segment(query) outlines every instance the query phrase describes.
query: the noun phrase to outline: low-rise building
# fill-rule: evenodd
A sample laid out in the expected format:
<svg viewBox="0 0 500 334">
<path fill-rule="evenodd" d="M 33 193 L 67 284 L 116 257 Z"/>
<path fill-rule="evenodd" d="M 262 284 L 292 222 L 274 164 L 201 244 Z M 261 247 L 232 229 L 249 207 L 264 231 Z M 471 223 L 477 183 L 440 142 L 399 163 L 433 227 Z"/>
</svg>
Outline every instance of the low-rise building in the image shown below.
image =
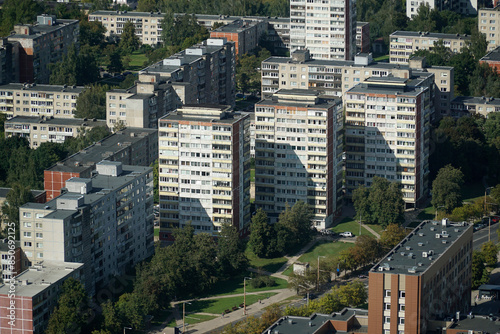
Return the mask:
<svg viewBox="0 0 500 334">
<path fill-rule="evenodd" d="M 485 56 L 480 59 L 480 64 L 486 64 L 498 73 L 500 73 L 500 46 L 488 52 Z M 499 18 L 500 20 L 500 15 Z"/>
<path fill-rule="evenodd" d="M 267 22 L 263 20 L 244 20 L 238 20 L 213 30 L 209 33 L 211 38 L 224 38 L 235 43 L 235 51 L 236 55 L 242 55 L 250 52 L 257 47 L 261 38 L 267 31 Z"/>
<path fill-rule="evenodd" d="M 15 282 L 6 282 L 0 286 L 0 332 L 11 334 L 41 334 L 45 331 L 51 314 L 57 304 L 58 298 L 61 292 L 61 285 L 69 278 L 79 279 L 83 274 L 82 264 L 78 263 L 47 261 L 41 261 L 16 277 Z"/>
<path fill-rule="evenodd" d="M 469 334 L 498 333 L 500 326 L 500 322 L 498 318 L 499 317 L 491 316 L 465 315 L 461 315 L 459 319 L 455 318 L 452 324 L 447 327 L 445 333 L 448 334 Z"/>
<path fill-rule="evenodd" d="M 44 188 L 47 194 L 47 200 L 51 200 L 61 194 L 61 188 L 65 187 L 65 182 L 72 177 L 90 178 L 94 170 L 97 163 L 104 159 L 110 161 L 117 161 L 121 162 L 125 165 L 144 166 L 150 166 L 158 157 L 158 131 L 155 129 L 131 128 L 126 128 L 115 133 L 63 160 L 58 162 L 53 166 L 44 171 Z"/>
<path fill-rule="evenodd" d="M 51 116 L 47 117 L 20 116 L 16 116 L 5 121 L 4 130 L 6 137 L 17 136 L 27 138 L 30 144 L 30 147 L 35 149 L 45 142 L 63 143 L 68 137 L 76 137 L 82 133 L 96 127 L 106 127 L 106 121 L 93 119 L 93 120 L 70 118 L 55 118 Z"/>
<path fill-rule="evenodd" d="M 464 116 L 477 115 L 475 114 L 481 115 L 487 117 L 488 114 L 492 112 L 500 112 L 500 99 L 496 99 L 492 97 L 467 97 L 459 96 L 451 101 L 451 116 L 458 118 Z"/>
<path fill-rule="evenodd" d="M 0 38 L 0 84 L 2 85 L 10 83 L 19 81 L 19 56 L 20 42 L 9 42 L 7 38 Z"/>
<path fill-rule="evenodd" d="M 9 281 L 9 280 L 22 273 L 29 265 L 29 261 L 26 257 L 22 249 L 19 241 L 15 241 L 11 238 L 9 243 L 9 238 L 5 238 L 7 239 L 0 240 L 0 283 L 4 283 Z"/>
<path fill-rule="evenodd" d="M 80 86 L 52 85 L 17 83 L 12 83 L 0 86 L 0 112 L 4 113 L 9 118 L 16 116 L 38 116 L 64 118 L 73 118 L 76 107 L 76 101 L 85 88 Z"/>
<path fill-rule="evenodd" d="M 79 46 L 79 20 L 56 19 L 55 15 L 48 15 L 44 14 L 37 16 L 37 22 L 33 25 L 20 24 L 14 26 L 14 34 L 8 35 L 8 42 L 20 42 L 19 57 L 19 81 L 23 83 L 49 83 L 50 71 L 49 64 L 54 64 L 61 61 L 71 45 Z"/>
<path fill-rule="evenodd" d="M 368 333 L 388 333 L 405 331 L 403 333 L 425 333 L 437 327 L 431 325 L 433 320 L 454 317 L 457 313 L 468 314 L 471 305 L 472 245 L 473 229 L 472 225 L 463 223 L 453 224 L 446 219 L 441 222 L 433 221 L 424 221 L 417 227 L 369 271 L 369 293 L 368 302 L 369 308 Z"/>
<path fill-rule="evenodd" d="M 65 187 L 61 195 L 44 204 L 30 203 L 21 206 L 19 210 L 20 228 L 20 240 L 27 259 L 33 263 L 47 259 L 54 261 L 76 262 L 84 264 L 84 275 L 82 279 L 89 294 L 94 295 L 99 288 L 109 283 L 111 277 L 125 274 L 126 270 L 133 268 L 136 264 L 152 255 L 154 251 L 153 236 L 153 171 L 151 167 L 133 166 L 124 166 L 121 162 L 105 161 L 96 164 L 96 168 L 90 178 L 73 177 L 65 182 Z"/>
<path fill-rule="evenodd" d="M 490 51 L 494 50 L 496 48 L 500 47 L 500 5 L 497 4 L 494 8 L 483 8 L 479 9 L 478 14 L 478 31 L 484 34 L 488 43 L 488 46 L 487 50 Z"/>
<path fill-rule="evenodd" d="M 408 18 L 413 19 L 418 13 L 418 8 L 423 5 L 429 5 L 430 9 L 443 10 L 447 10 L 456 12 L 463 15 L 474 15 L 477 13 L 478 5 L 478 0 L 413 0 L 406 0 L 406 14 Z"/>
<path fill-rule="evenodd" d="M 428 50 L 432 49 L 434 44 L 440 40 L 443 40 L 444 46 L 449 48 L 452 52 L 456 53 L 461 52 L 462 48 L 466 46 L 471 37 L 467 35 L 425 32 L 405 31 L 395 31 L 390 36 L 390 46 L 389 50 L 390 54 L 390 63 L 401 64 L 408 64 L 412 54 L 419 50 Z"/>
<path fill-rule="evenodd" d="M 370 51 L 370 27 L 368 22 L 356 22 L 356 43 L 357 53 L 369 53 Z"/>
</svg>

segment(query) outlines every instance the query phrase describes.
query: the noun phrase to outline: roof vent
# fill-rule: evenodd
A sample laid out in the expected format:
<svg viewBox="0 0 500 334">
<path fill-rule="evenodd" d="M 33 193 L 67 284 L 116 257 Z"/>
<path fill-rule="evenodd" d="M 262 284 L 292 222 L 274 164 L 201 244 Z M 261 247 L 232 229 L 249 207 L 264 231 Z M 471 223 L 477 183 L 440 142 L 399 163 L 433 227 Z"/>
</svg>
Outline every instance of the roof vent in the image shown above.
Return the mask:
<svg viewBox="0 0 500 334">
<path fill-rule="evenodd" d="M 432 231 L 433 231 L 437 230 L 433 227 L 430 227 L 431 232 Z"/>
<path fill-rule="evenodd" d="M 428 256 L 428 252 L 422 252 L 422 256 L 423 258 L 427 258 Z"/>
<path fill-rule="evenodd" d="M 414 253 L 413 255 L 413 253 L 409 253 L 408 256 L 408 258 L 413 258 Z"/>
<path fill-rule="evenodd" d="M 422 247 L 424 244 L 421 242 L 419 242 L 418 245 L 420 247 Z"/>
<path fill-rule="evenodd" d="M 415 265 L 414 267 L 408 268 L 408 272 L 411 273 L 416 273 L 417 268 Z"/>
<path fill-rule="evenodd" d="M 418 236 L 423 237 L 424 235 L 424 233 L 423 232 L 419 232 L 418 235 Z"/>
<path fill-rule="evenodd" d="M 401 256 L 405 256 L 406 255 L 405 252 L 401 252 L 401 254 L 400 252 Z"/>
<path fill-rule="evenodd" d="M 422 268 L 423 264 L 422 262 L 418 262 L 417 264 L 420 268 L 421 266 Z"/>
<path fill-rule="evenodd" d="M 458 232 L 457 233 L 461 231 L 457 228 L 456 229 L 455 227 L 454 232 Z"/>
<path fill-rule="evenodd" d="M 433 259 L 433 257 L 432 256 L 428 256 L 428 258 L 431 262 Z"/>
<path fill-rule="evenodd" d="M 392 257 L 388 257 L 387 259 L 388 261 L 392 261 L 394 259 Z"/>
<path fill-rule="evenodd" d="M 441 239 L 441 234 L 437 233 L 435 234 L 435 238 L 439 239 L 440 237 Z"/>
<path fill-rule="evenodd" d="M 446 240 L 442 240 L 442 244 L 446 244 L 449 242 Z"/>
<path fill-rule="evenodd" d="M 411 248 L 412 247 L 408 246 L 407 245 L 406 250 L 411 250 Z"/>
</svg>

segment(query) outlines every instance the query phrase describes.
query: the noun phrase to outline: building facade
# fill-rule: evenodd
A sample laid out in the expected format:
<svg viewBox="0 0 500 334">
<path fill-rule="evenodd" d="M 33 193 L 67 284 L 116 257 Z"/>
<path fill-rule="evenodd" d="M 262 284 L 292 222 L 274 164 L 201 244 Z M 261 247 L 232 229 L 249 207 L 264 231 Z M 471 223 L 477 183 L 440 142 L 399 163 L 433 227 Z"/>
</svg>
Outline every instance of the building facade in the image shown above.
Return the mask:
<svg viewBox="0 0 500 334">
<path fill-rule="evenodd" d="M 357 22 L 356 25 L 356 53 L 369 53 L 370 51 L 370 27 L 368 22 Z"/>
<path fill-rule="evenodd" d="M 65 193 L 44 204 L 30 203 L 20 206 L 20 241 L 27 258 L 32 264 L 47 259 L 58 261 L 84 263 L 84 275 L 82 279 L 90 295 L 94 295 L 96 290 L 109 282 L 110 277 L 126 274 L 124 272 L 154 253 L 153 238 L 153 173 L 151 167 L 131 166 L 123 166 L 121 162 L 101 161 L 96 165 L 96 169 L 91 178 L 71 178 L 65 182 Z"/>
<path fill-rule="evenodd" d="M 9 118 L 16 116 L 37 116 L 64 118 L 73 118 L 76 107 L 76 100 L 85 88 L 80 86 L 45 85 L 35 84 L 10 83 L 5 85 L 0 85 L 0 112 L 4 113 Z"/>
<path fill-rule="evenodd" d="M 500 73 L 500 46 L 488 52 L 485 56 L 480 59 L 479 63 L 481 64 L 485 64 L 492 68 L 493 69 L 498 73 Z"/>
<path fill-rule="evenodd" d="M 431 326 L 431 319 L 443 319 L 448 316 L 455 317 L 456 313 L 468 314 L 471 303 L 472 248 L 473 226 L 466 224 L 451 224 L 445 219 L 443 222 L 425 221 L 416 228 L 369 271 L 369 290 L 368 303 L 369 307 L 368 332 L 373 333 L 424 333 L 435 330 L 436 326 Z"/>
<path fill-rule="evenodd" d="M 15 33 L 7 37 L 9 42 L 20 42 L 19 57 L 19 81 L 23 83 L 49 83 L 50 72 L 48 64 L 54 64 L 61 61 L 71 45 L 79 46 L 79 25 L 78 20 L 72 20 L 58 19 L 54 16 L 45 14 L 37 16 L 37 23 L 33 25 L 15 25 L 14 28 Z"/>
<path fill-rule="evenodd" d="M 209 33 L 211 38 L 224 38 L 235 43 L 235 55 L 242 55 L 250 52 L 258 46 L 260 40 L 267 31 L 268 22 L 262 20 L 242 20 L 238 20 L 213 30 Z"/>
<path fill-rule="evenodd" d="M 425 79 L 417 78 L 410 79 L 388 78 L 371 78 L 347 91 L 345 98 L 346 176 L 346 195 L 351 198 L 353 190 L 362 185 L 370 187 L 373 176 L 377 176 L 385 178 L 390 181 L 400 183 L 403 194 L 403 198 L 408 208 L 419 206 L 426 198 L 428 191 L 428 178 L 429 168 L 428 164 L 431 103 L 431 93 L 426 82 L 432 78 Z"/>
<path fill-rule="evenodd" d="M 9 42 L 7 38 L 0 38 L 0 84 L 3 85 L 13 82 L 19 82 L 19 54 L 20 42 Z"/>
<path fill-rule="evenodd" d="M 76 137 L 84 131 L 87 131 L 95 127 L 106 127 L 106 122 L 103 120 L 88 120 L 75 118 L 71 119 L 48 117 L 16 116 L 5 121 L 4 130 L 6 137 L 17 136 L 27 138 L 31 148 L 35 149 L 45 142 L 50 142 L 63 143 L 68 137 Z"/>
<path fill-rule="evenodd" d="M 343 126 L 341 99 L 335 98 L 326 99 L 320 98 L 318 91 L 294 89 L 296 90 L 281 90 L 274 94 L 272 99 L 263 99 L 255 105 L 255 207 L 264 209 L 272 221 L 276 221 L 280 213 L 284 210 L 287 203 L 291 206 L 300 200 L 309 204 L 314 213 L 313 224 L 318 229 L 327 227 L 340 212 L 342 197 L 342 130 Z"/>
<path fill-rule="evenodd" d="M 390 36 L 390 46 L 389 50 L 390 54 L 390 63 L 403 64 L 408 64 L 409 60 L 414 53 L 419 50 L 428 50 L 432 49 L 434 44 L 440 40 L 443 40 L 444 46 L 449 48 L 452 52 L 456 53 L 461 52 L 462 48 L 466 46 L 471 37 L 467 35 L 421 32 L 404 31 L 395 31 Z"/>
<path fill-rule="evenodd" d="M 248 114 L 232 113 L 230 106 L 202 106 L 190 105 L 181 108 L 160 119 L 159 124 L 159 183 L 160 205 L 160 240 L 172 241 L 171 232 L 173 228 L 182 228 L 190 221 L 196 232 L 204 232 L 217 235 L 223 223 L 228 223 L 236 227 L 241 235 L 246 234 L 250 220 L 250 119 Z"/>
<path fill-rule="evenodd" d="M 459 96 L 451 101 L 451 116 L 458 118 L 464 116 L 477 115 L 481 115 L 487 117 L 489 113 L 494 112 L 500 112 L 500 99 L 496 99 L 492 97 L 465 97 Z"/>
<path fill-rule="evenodd" d="M 352 60 L 356 51 L 356 17 L 355 2 L 351 0 L 316 0 L 311 2 L 303 0 L 290 0 L 290 52 L 302 49 L 309 49 L 312 58 L 326 60 L 333 59 L 348 60 Z"/>
<path fill-rule="evenodd" d="M 478 31 L 484 34 L 488 43 L 488 47 L 487 50 L 490 51 L 494 50 L 496 48 L 500 47 L 500 5 L 495 6 L 497 7 L 491 8 L 483 8 L 479 9 L 478 14 Z"/>
<path fill-rule="evenodd" d="M 121 162 L 125 165 L 142 166 L 150 166 L 158 157 L 158 133 L 156 129 L 126 128 L 115 133 L 63 160 L 58 162 L 54 165 L 44 171 L 44 188 L 46 192 L 47 200 L 51 200 L 61 194 L 61 188 L 65 187 L 65 182 L 72 177 L 90 178 L 98 163 L 102 160 L 115 161 Z"/>
<path fill-rule="evenodd" d="M 10 282 L 0 285 L 0 333 L 5 334 L 40 334 L 44 333 L 50 316 L 57 303 L 60 293 L 62 284 L 69 278 L 79 279 L 83 273 L 82 264 L 78 263 L 48 261 L 44 261 L 29 268 L 16 277 L 16 283 L 11 287 Z M 11 322 L 10 314 L 15 317 L 15 321 Z M 14 296 L 12 298 L 11 288 L 15 290 Z"/>
<path fill-rule="evenodd" d="M 413 19 L 418 13 L 418 8 L 422 5 L 429 5 L 430 9 L 443 10 L 447 10 L 456 12 L 463 15 L 476 15 L 478 8 L 478 0 L 454 0 L 450 1 L 440 0 L 406 0 L 406 14 L 408 18 Z"/>
</svg>

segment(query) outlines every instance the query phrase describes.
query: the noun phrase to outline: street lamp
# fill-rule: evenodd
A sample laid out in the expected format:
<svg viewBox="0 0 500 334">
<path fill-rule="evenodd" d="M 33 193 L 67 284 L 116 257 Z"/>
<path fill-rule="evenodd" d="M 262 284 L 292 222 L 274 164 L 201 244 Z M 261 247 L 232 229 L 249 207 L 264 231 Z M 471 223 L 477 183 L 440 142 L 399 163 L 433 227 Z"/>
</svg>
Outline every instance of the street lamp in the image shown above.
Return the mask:
<svg viewBox="0 0 500 334">
<path fill-rule="evenodd" d="M 321 258 L 325 258 L 327 256 L 318 256 L 317 261 L 317 291 L 319 291 L 319 283 L 320 267 L 320 263 L 319 259 Z"/>
<path fill-rule="evenodd" d="M 493 187 L 486 187 L 485 190 L 484 204 L 485 216 L 486 214 L 487 206 L 485 205 L 490 204 L 494 204 L 492 203 L 487 203 L 486 200 L 487 193 L 488 189 L 495 188 Z M 492 216 L 488 215 L 489 216 L 488 237 L 488 243 L 491 239 L 491 217 Z"/>
<path fill-rule="evenodd" d="M 192 304 L 188 302 L 183 302 L 183 328 L 182 332 L 185 333 L 185 305 L 186 303 L 190 305 Z"/>
<path fill-rule="evenodd" d="M 248 277 L 244 277 L 244 307 L 243 305 L 244 309 L 244 316 L 246 316 L 247 315 L 246 310 L 246 281 L 247 279 L 251 280 L 253 278 Z"/>
<path fill-rule="evenodd" d="M 128 327 L 124 327 L 123 329 L 123 333 L 126 334 L 126 330 L 129 329 L 127 330 L 132 330 L 132 328 Z"/>
</svg>

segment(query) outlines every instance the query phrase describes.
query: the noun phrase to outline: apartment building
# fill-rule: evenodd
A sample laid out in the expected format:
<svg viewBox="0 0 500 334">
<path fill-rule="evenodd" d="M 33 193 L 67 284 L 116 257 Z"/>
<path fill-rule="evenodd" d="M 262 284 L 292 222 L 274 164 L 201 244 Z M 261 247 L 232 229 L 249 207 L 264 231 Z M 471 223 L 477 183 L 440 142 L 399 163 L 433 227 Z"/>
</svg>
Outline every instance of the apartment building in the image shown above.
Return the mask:
<svg viewBox="0 0 500 334">
<path fill-rule="evenodd" d="M 497 71 L 497 73 L 500 73 L 500 46 L 488 52 L 485 56 L 480 59 L 479 63 L 488 65 L 488 66 Z"/>
<path fill-rule="evenodd" d="M 289 57 L 271 57 L 263 61 L 261 67 L 262 97 L 267 98 L 280 89 L 311 89 L 320 91 L 323 95 L 334 96 L 345 96 L 345 92 L 356 85 L 371 77 L 386 77 L 391 76 L 403 78 L 408 78 L 419 73 L 427 77 L 429 72 L 434 74 L 434 85 L 429 86 L 433 92 L 433 103 L 436 115 L 436 119 L 449 113 L 449 103 L 453 99 L 454 89 L 454 68 L 444 66 L 438 67 L 426 65 L 425 59 L 415 57 L 406 65 L 373 62 L 371 54 L 358 54 L 353 61 L 319 60 L 311 59 L 308 50 L 300 50 L 295 52 Z"/>
<path fill-rule="evenodd" d="M 500 5 L 497 4 L 495 8 L 483 8 L 479 9 L 478 14 L 478 31 L 484 34 L 488 43 L 488 47 L 487 50 L 490 51 L 494 50 L 496 48 L 500 47 Z"/>
<path fill-rule="evenodd" d="M 29 262 L 20 246 L 20 242 L 16 240 L 14 244 L 9 244 L 9 239 L 7 238 L 0 241 L 0 284 L 7 282 L 11 279 L 20 274 L 27 268 L 28 268 Z"/>
<path fill-rule="evenodd" d="M 20 240 L 27 259 L 33 263 L 46 259 L 61 261 L 83 263 L 84 275 L 82 279 L 90 295 L 94 295 L 100 287 L 106 285 L 111 277 L 125 274 L 126 270 L 131 268 L 154 253 L 153 234 L 153 171 L 151 167 L 133 166 L 126 166 L 119 162 L 108 161 L 104 160 L 96 164 L 96 169 L 90 178 L 72 177 L 65 182 L 65 189 L 61 195 L 44 204 L 28 203 L 20 207 Z"/>
<path fill-rule="evenodd" d="M 50 117 L 16 116 L 5 121 L 4 126 L 5 137 L 17 136 L 27 138 L 31 148 L 35 149 L 39 147 L 42 143 L 47 142 L 64 143 L 67 138 L 72 137 L 76 137 L 84 131 L 87 131 L 95 127 L 106 127 L 106 121 L 102 120 L 90 120 L 73 118 L 73 119 L 58 118 Z"/>
<path fill-rule="evenodd" d="M 314 213 L 313 224 L 318 229 L 327 227 L 340 212 L 342 197 L 342 133 L 343 123 L 341 98 L 321 98 L 319 91 L 298 89 L 277 91 L 271 98 L 259 101 L 255 106 L 255 206 L 266 211 L 271 221 L 276 221 L 280 213 L 284 210 L 287 203 L 291 206 L 300 200 L 310 205 Z"/>
<path fill-rule="evenodd" d="M 370 51 L 370 29 L 369 22 L 357 22 L 356 25 L 356 54 L 361 53 L 369 53 Z"/>
<path fill-rule="evenodd" d="M 440 11 L 445 10 L 453 11 L 463 15 L 473 15 L 477 14 L 478 6 L 478 0 L 454 0 L 450 1 L 442 0 L 406 0 L 406 14 L 408 18 L 413 19 L 418 13 L 418 8 L 422 5 L 429 5 L 430 9 L 435 9 Z"/>
<path fill-rule="evenodd" d="M 247 234 L 250 221 L 250 118 L 248 114 L 233 113 L 230 106 L 186 105 L 159 120 L 159 182 L 160 204 L 160 241 L 173 241 L 171 233 L 173 228 L 182 228 L 190 221 L 196 232 L 204 232 L 217 235 L 223 223 L 228 223 L 236 227 L 242 236 Z"/>
<path fill-rule="evenodd" d="M 9 42 L 7 38 L 0 38 L 0 84 L 2 85 L 7 84 L 11 82 L 19 82 L 19 54 L 20 42 Z"/>
<path fill-rule="evenodd" d="M 456 117 L 468 116 L 473 115 L 481 115 L 487 117 L 489 113 L 494 112 L 500 112 L 500 99 L 496 99 L 492 97 L 466 97 L 460 96 L 455 98 L 451 102 L 451 116 Z"/>
<path fill-rule="evenodd" d="M 65 182 L 72 177 L 86 178 L 90 178 L 98 163 L 103 160 L 122 162 L 123 165 L 144 166 L 150 166 L 158 157 L 158 133 L 156 129 L 134 128 L 126 128 L 115 133 L 63 160 L 58 162 L 54 165 L 44 171 L 44 188 L 46 192 L 47 200 L 51 200 L 61 194 L 61 188 L 65 187 Z"/>
<path fill-rule="evenodd" d="M 58 298 L 60 294 L 62 284 L 69 278 L 79 279 L 82 274 L 82 264 L 78 263 L 47 261 L 42 262 L 29 268 L 16 277 L 16 281 L 12 287 L 9 283 L 0 285 L 0 332 L 7 334 L 43 334 L 48 324 L 49 318 L 57 304 Z M 14 315 L 15 321 L 12 322 L 10 315 Z M 13 295 L 11 288 L 15 291 Z"/>
<path fill-rule="evenodd" d="M 180 103 L 180 98 L 176 96 L 173 86 L 164 82 L 160 82 L 159 75 L 148 75 L 141 72 L 135 85 L 127 89 L 113 89 L 106 92 L 106 124 L 110 129 L 114 129 L 117 125 L 121 126 L 141 128 L 157 128 L 158 119 L 170 111 L 174 110 Z"/>
<path fill-rule="evenodd" d="M 407 208 L 418 207 L 426 198 L 428 191 L 428 171 L 429 141 L 431 102 L 431 92 L 429 87 L 433 74 L 426 78 L 416 77 L 408 79 L 391 77 L 381 78 L 371 78 L 347 91 L 344 103 L 345 107 L 346 167 L 346 195 L 351 198 L 353 190 L 361 185 L 370 186 L 372 178 L 376 176 L 382 177 L 394 182 L 400 183 L 403 196 Z"/>
<path fill-rule="evenodd" d="M 328 60 L 333 59 L 348 60 L 352 60 L 356 51 L 356 17 L 355 2 L 351 0 L 290 0 L 290 52 L 294 52 L 295 50 L 308 49 L 314 59 Z"/>
<path fill-rule="evenodd" d="M 434 44 L 440 40 L 443 40 L 444 46 L 448 47 L 452 52 L 456 53 L 461 52 L 462 48 L 465 47 L 470 40 L 470 36 L 457 34 L 448 34 L 427 32 L 395 31 L 390 36 L 390 63 L 403 64 L 407 64 L 413 53 L 419 50 L 432 50 Z"/>
<path fill-rule="evenodd" d="M 268 24 L 263 20 L 238 20 L 211 31 L 209 36 L 212 38 L 224 38 L 235 43 L 235 55 L 242 55 L 250 52 L 257 47 L 261 38 L 267 31 Z"/>
<path fill-rule="evenodd" d="M 11 83 L 4 85 L 0 85 L 0 112 L 4 113 L 9 118 L 16 116 L 37 116 L 64 118 L 73 118 L 76 107 L 76 103 L 78 96 L 86 89 L 82 86 L 52 85 L 17 83 Z"/>
<path fill-rule="evenodd" d="M 202 42 L 169 57 L 140 71 L 139 75 L 149 78 L 146 82 L 165 82 L 172 85 L 176 96 L 182 104 L 221 104 L 235 106 L 235 52 L 234 43 L 228 41 L 224 38 L 211 38 Z"/>
<path fill-rule="evenodd" d="M 368 328 L 369 333 L 428 333 L 435 330 L 437 326 L 431 326 L 433 319 L 443 319 L 448 316 L 454 317 L 458 313 L 467 314 L 471 304 L 471 275 L 473 226 L 466 224 L 450 224 L 446 218 L 443 222 L 429 221 L 424 221 L 415 229 L 369 271 L 369 290 L 368 303 L 369 307 Z"/>
<path fill-rule="evenodd" d="M 49 83 L 50 71 L 49 64 L 54 64 L 61 61 L 70 46 L 74 44 L 79 47 L 79 20 L 56 19 L 55 15 L 48 15 L 44 14 L 37 16 L 37 22 L 33 25 L 15 25 L 14 28 L 15 33 L 8 36 L 8 42 L 19 42 L 20 46 L 19 53 L 19 81 L 23 83 Z"/>
</svg>

